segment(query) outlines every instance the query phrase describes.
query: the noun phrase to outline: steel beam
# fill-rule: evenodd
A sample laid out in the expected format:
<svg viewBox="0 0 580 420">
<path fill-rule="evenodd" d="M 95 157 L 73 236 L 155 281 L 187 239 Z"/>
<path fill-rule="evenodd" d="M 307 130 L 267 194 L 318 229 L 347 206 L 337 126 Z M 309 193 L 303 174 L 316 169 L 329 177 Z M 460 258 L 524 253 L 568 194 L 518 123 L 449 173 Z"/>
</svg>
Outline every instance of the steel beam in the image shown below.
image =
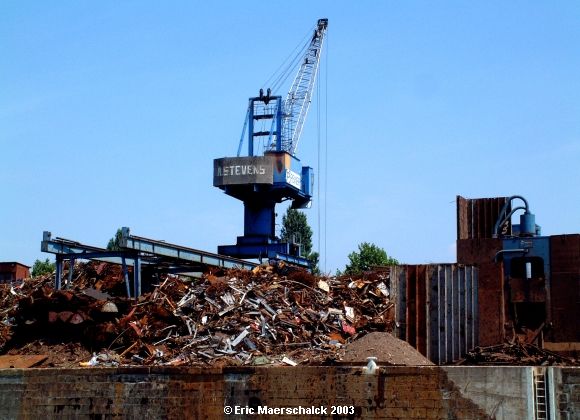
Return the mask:
<svg viewBox="0 0 580 420">
<path fill-rule="evenodd" d="M 117 251 L 108 251 L 107 249 L 86 245 L 76 242 L 60 238 L 53 239 L 50 232 L 45 231 L 43 234 L 43 239 L 41 243 L 41 251 L 43 252 L 55 254 L 67 257 L 73 257 L 83 259 L 88 259 L 122 265 L 122 258 L 123 252 Z M 132 266 L 133 262 L 128 264 Z"/>
<path fill-rule="evenodd" d="M 133 275 L 134 281 L 134 297 L 136 298 L 140 296 L 141 294 L 141 260 L 138 256 L 134 261 L 135 262 L 134 269 L 134 277 Z"/>
<path fill-rule="evenodd" d="M 147 266 L 157 266 L 163 264 L 163 271 L 170 273 L 186 273 L 201 272 L 207 266 L 212 266 L 226 268 L 237 268 L 251 270 L 259 264 L 222 255 L 210 253 L 164 242 L 130 235 L 129 228 L 122 228 L 121 251 L 112 251 L 102 248 L 86 245 L 73 241 L 61 238 L 53 239 L 50 232 L 44 231 L 41 246 L 41 251 L 56 254 L 56 267 L 55 288 L 60 289 L 62 285 L 63 262 L 69 259 L 71 266 L 68 276 L 68 286 L 72 281 L 72 268 L 75 260 L 80 259 L 92 260 L 122 265 L 128 297 L 131 297 L 127 266 L 134 266 L 133 291 L 133 296 L 138 297 L 141 292 L 142 267 Z"/>
<path fill-rule="evenodd" d="M 130 285 L 129 284 L 128 271 L 125 257 L 122 257 L 122 270 L 128 299 L 129 298 L 131 297 Z"/>
<path fill-rule="evenodd" d="M 209 253 L 204 251 L 172 244 L 166 242 L 134 236 L 129 234 L 129 228 L 122 228 L 121 247 L 149 255 L 154 256 L 163 256 L 177 259 L 178 260 L 197 263 L 205 265 L 227 268 L 238 268 L 251 270 L 259 264 L 218 254 Z"/>
<path fill-rule="evenodd" d="M 58 289 L 57 290 L 61 288 L 61 282 L 62 272 L 63 260 L 62 256 L 58 255 L 56 257 L 55 269 L 56 267 L 55 280 L 55 289 Z"/>
</svg>

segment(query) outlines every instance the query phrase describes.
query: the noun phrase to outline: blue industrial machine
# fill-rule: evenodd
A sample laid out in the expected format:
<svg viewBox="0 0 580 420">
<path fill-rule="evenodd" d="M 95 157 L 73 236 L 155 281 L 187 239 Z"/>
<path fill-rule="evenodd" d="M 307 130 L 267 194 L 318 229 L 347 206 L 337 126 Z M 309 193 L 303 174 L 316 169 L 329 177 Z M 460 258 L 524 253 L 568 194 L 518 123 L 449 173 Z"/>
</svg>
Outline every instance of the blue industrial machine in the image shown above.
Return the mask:
<svg viewBox="0 0 580 420">
<path fill-rule="evenodd" d="M 496 255 L 496 261 L 503 258 L 504 275 L 508 298 L 510 303 L 509 307 L 516 330 L 526 329 L 540 333 L 543 328 L 550 323 L 550 242 L 549 237 L 541 236 L 541 227 L 535 224 L 535 216 L 530 212 L 527 200 L 521 196 L 513 196 L 508 198 L 500 213 L 494 228 L 494 238 L 502 239 L 502 248 Z M 512 224 L 509 230 L 511 216 L 521 209 L 520 224 Z M 522 200 L 523 206 L 516 206 L 512 205 L 515 200 Z"/>
<path fill-rule="evenodd" d="M 328 23 L 328 19 L 319 19 L 312 35 L 305 47 L 297 74 L 285 99 L 271 94 L 270 88 L 265 93 L 261 88 L 259 96 L 250 98 L 243 130 L 236 157 L 227 157 L 214 160 L 214 170 L 213 185 L 221 189 L 227 194 L 242 201 L 244 205 L 244 236 L 238 236 L 236 244 L 219 246 L 218 253 L 238 258 L 259 258 L 280 259 L 307 266 L 309 261 L 300 256 L 299 247 L 280 241 L 275 234 L 275 204 L 288 200 L 292 200 L 292 208 L 309 208 L 311 203 L 313 186 L 313 171 L 311 167 L 302 166 L 295 154 L 310 103 L 318 71 L 323 43 Z M 240 156 L 247 131 L 247 156 Z"/>
</svg>

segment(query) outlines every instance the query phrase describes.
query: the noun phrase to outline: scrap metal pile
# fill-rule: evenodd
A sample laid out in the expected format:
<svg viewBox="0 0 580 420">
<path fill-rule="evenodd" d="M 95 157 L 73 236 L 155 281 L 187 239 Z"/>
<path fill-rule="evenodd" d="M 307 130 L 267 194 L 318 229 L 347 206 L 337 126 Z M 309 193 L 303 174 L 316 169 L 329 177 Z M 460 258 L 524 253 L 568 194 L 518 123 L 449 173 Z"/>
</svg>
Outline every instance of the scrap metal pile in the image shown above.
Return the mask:
<svg viewBox="0 0 580 420">
<path fill-rule="evenodd" d="M 153 289 L 136 300 L 123 297 L 125 287 L 120 267 L 101 263 L 77 263 L 73 271 L 73 280 L 68 289 L 58 290 L 53 289 L 54 275 L 28 280 L 18 286 L 0 285 L 0 354 L 27 354 L 40 346 L 45 351 L 53 345 L 81 346 L 87 351 L 80 365 L 97 366 L 142 365 L 205 365 L 319 364 L 339 359 L 344 344 L 370 331 L 391 331 L 394 325 L 393 303 L 389 299 L 389 271 L 372 273 L 356 278 L 323 278 L 286 266 L 262 266 L 250 271 L 235 270 L 207 273 L 200 279 L 189 279 L 171 275 L 157 276 Z"/>
<path fill-rule="evenodd" d="M 578 365 L 578 361 L 546 350 L 532 344 L 519 342 L 514 342 L 485 347 L 477 347 L 473 350 L 468 352 L 465 358 L 457 364 L 470 365 L 520 365 L 535 366 L 558 365 L 571 366 Z"/>
</svg>

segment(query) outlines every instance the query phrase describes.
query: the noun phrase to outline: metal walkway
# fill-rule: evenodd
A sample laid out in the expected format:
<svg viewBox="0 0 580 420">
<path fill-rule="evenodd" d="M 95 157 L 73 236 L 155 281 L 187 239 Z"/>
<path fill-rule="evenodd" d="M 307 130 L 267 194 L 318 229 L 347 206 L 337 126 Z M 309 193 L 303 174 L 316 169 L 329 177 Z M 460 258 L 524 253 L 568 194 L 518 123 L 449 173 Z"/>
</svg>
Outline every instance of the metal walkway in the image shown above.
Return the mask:
<svg viewBox="0 0 580 420">
<path fill-rule="evenodd" d="M 53 240 L 51 232 L 44 231 L 41 246 L 41 251 L 56 254 L 56 267 L 55 288 L 60 289 L 62 285 L 63 262 L 68 259 L 72 268 L 76 259 L 94 260 L 122 265 L 128 297 L 132 295 L 128 277 L 128 266 L 134 266 L 133 287 L 133 296 L 138 297 L 141 293 L 141 280 L 143 267 L 149 267 L 164 273 L 201 273 L 209 267 L 217 267 L 229 269 L 234 268 L 251 270 L 259 264 L 243 260 L 160 241 L 131 235 L 129 228 L 123 226 L 119 251 L 111 251 L 103 248 L 87 245 L 74 241 L 57 237 Z M 68 285 L 72 282 L 73 269 L 68 272 Z"/>
</svg>

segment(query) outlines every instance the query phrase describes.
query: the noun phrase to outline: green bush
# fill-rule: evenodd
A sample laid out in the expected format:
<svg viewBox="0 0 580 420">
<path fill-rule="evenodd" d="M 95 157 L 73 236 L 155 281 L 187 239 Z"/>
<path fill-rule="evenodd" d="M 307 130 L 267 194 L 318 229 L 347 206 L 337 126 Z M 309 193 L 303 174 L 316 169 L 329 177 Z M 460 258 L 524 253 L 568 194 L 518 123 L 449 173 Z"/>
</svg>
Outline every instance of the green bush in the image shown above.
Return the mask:
<svg viewBox="0 0 580 420">
<path fill-rule="evenodd" d="M 349 254 L 349 264 L 347 264 L 345 269 L 344 274 L 360 274 L 361 272 L 369 270 L 373 266 L 377 266 L 396 265 L 400 263 L 394 258 L 388 256 L 385 250 L 371 243 L 364 242 L 358 245 L 358 252 L 353 252 Z"/>
<path fill-rule="evenodd" d="M 47 257 L 46 260 L 42 261 L 38 259 L 34 262 L 31 273 L 31 277 L 36 277 L 44 275 L 53 273 L 55 270 L 55 263 L 50 262 Z"/>
</svg>

